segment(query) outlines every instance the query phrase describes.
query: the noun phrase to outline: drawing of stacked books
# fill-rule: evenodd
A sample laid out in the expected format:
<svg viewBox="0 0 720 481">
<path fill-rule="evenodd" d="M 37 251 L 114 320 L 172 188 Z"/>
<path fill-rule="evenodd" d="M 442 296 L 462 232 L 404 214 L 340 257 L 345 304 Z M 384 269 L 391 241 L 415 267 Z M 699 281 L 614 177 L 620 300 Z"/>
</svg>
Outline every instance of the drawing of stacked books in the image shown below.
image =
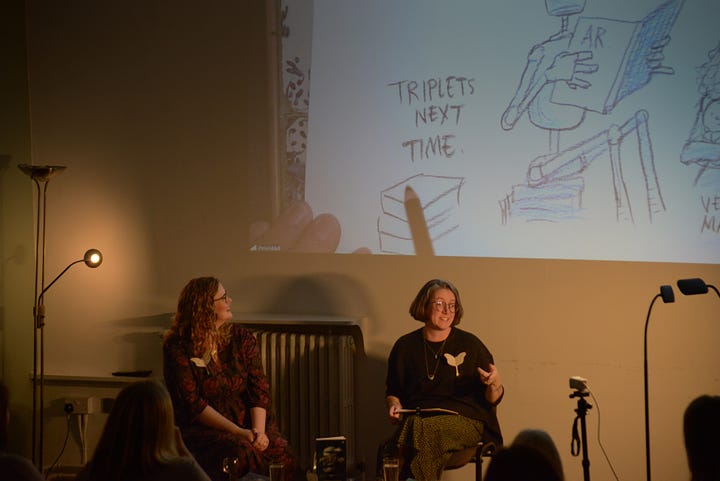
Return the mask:
<svg viewBox="0 0 720 481">
<path fill-rule="evenodd" d="M 465 179 L 458 177 L 454 177 L 427 175 L 421 173 L 406 179 L 386 189 L 381 192 L 381 203 L 382 213 L 379 217 L 377 222 L 381 253 L 406 254 L 410 255 L 415 253 L 414 245 L 407 213 L 406 205 L 411 201 L 419 202 L 429 236 L 433 244 L 452 233 L 460 227 L 457 213 L 460 202 L 460 191 Z M 416 199 L 408 199 L 406 193 L 416 196 Z"/>
</svg>

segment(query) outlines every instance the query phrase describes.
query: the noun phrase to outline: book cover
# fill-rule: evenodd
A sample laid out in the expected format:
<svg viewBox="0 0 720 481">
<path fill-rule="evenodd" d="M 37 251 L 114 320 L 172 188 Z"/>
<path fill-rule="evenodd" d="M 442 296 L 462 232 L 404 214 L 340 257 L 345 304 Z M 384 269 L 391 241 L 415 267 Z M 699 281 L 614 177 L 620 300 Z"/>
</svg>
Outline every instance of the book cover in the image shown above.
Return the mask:
<svg viewBox="0 0 720 481">
<path fill-rule="evenodd" d="M 615 106 L 618 88 L 628 60 L 630 56 L 628 52 L 636 42 L 639 29 L 639 22 L 635 22 L 595 17 L 579 17 L 573 35 L 568 47 L 569 52 L 592 52 L 592 58 L 584 62 L 597 66 L 597 71 L 578 75 L 581 79 L 586 81 L 591 85 L 587 88 L 574 88 L 565 83 L 559 82 L 555 85 L 552 96 L 552 101 L 559 104 L 574 105 L 604 114 L 609 112 Z"/>
<path fill-rule="evenodd" d="M 333 437 L 322 437 L 316 438 L 316 452 L 317 462 L 316 464 L 318 481 L 329 481 L 346 480 L 347 476 L 346 445 L 346 439 L 343 435 Z"/>
<path fill-rule="evenodd" d="M 553 102 L 579 106 L 604 114 L 608 113 L 624 98 L 649 83 L 653 72 L 648 60 L 655 46 L 660 44 L 669 34 L 685 0 L 668 0 L 637 22 L 595 17 L 579 17 L 568 47 L 569 52 L 592 52 L 592 59 L 585 62 L 599 66 L 596 72 L 581 74 L 582 78 L 590 83 L 590 88 L 572 88 L 566 84 L 558 83 L 555 87 L 552 97 Z"/>
</svg>

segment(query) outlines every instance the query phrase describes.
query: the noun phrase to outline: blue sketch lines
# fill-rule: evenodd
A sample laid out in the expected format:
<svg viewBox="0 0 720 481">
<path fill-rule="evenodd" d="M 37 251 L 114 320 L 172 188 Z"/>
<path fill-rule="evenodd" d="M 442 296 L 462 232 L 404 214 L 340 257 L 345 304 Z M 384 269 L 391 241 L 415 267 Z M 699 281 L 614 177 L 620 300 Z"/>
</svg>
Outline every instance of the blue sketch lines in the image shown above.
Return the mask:
<svg viewBox="0 0 720 481">
<path fill-rule="evenodd" d="M 569 16 L 581 13 L 585 5 L 584 0 L 546 0 L 547 14 L 561 18 L 560 30 L 531 49 L 517 89 L 501 118 L 501 128 L 510 131 L 526 112 L 532 125 L 549 132 L 548 152 L 533 159 L 528 167 L 526 183 L 512 186 L 511 191 L 500 203 L 502 224 L 507 224 L 512 218 L 521 218 L 528 222 L 555 222 L 579 217 L 583 209 L 582 200 L 586 180 L 582 174 L 598 158 L 608 158 L 612 175 L 615 215 L 617 222 L 635 223 L 636 219 L 631 202 L 631 189 L 642 187 L 649 223 L 658 214 L 666 210 L 656 172 L 647 111 L 641 108 L 632 116 L 568 147 L 561 145 L 561 135 L 567 135 L 583 123 L 588 111 L 608 116 L 621 101 L 648 84 L 653 76 L 658 74 L 673 75 L 675 70 L 663 65 L 663 50 L 669 41 L 669 34 L 685 0 L 670 0 L 660 5 L 638 22 L 600 17 L 578 17 L 573 30 L 569 28 Z M 644 182 L 642 186 L 628 185 L 623 170 L 623 161 L 635 160 L 639 162 Z M 632 144 L 636 147 L 630 159 L 621 158 Z M 623 148 L 623 144 L 630 139 L 635 141 Z"/>
<path fill-rule="evenodd" d="M 699 169 L 693 185 L 720 189 L 720 42 L 718 45 L 708 53 L 708 61 L 698 68 L 699 77 L 698 88 L 700 95 L 695 121 L 687 141 L 683 147 L 681 154 L 681 161 L 687 165 L 697 164 Z"/>
</svg>

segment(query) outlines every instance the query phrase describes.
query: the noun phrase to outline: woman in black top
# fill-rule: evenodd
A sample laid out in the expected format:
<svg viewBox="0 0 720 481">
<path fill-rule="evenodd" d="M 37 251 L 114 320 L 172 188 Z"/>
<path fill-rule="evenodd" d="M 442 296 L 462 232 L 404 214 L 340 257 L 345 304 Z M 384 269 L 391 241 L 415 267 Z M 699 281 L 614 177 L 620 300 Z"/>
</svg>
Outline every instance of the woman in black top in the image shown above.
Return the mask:
<svg viewBox="0 0 720 481">
<path fill-rule="evenodd" d="M 420 481 L 435 481 L 440 479 L 443 469 L 453 453 L 476 445 L 479 441 L 492 442 L 497 446 L 502 445 L 502 437 L 495 409 L 503 397 L 504 389 L 491 353 L 476 336 L 456 327 L 464 314 L 458 290 L 448 281 L 434 279 L 423 285 L 409 308 L 412 318 L 424 323 L 424 327 L 404 335 L 397 340 L 389 356 L 386 386 L 386 402 L 390 421 L 399 425 L 390 445 L 396 445 L 403 460 L 406 474 Z M 418 407 L 422 413 L 402 416 L 404 408 L 417 412 Z"/>
</svg>

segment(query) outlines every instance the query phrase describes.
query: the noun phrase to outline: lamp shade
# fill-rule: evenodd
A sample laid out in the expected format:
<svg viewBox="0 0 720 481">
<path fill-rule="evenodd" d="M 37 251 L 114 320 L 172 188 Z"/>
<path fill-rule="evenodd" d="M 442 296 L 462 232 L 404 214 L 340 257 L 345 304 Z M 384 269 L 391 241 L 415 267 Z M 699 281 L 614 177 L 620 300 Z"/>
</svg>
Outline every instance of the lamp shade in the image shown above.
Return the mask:
<svg viewBox="0 0 720 481">
<path fill-rule="evenodd" d="M 700 278 L 693 278 L 689 279 L 681 279 L 676 282 L 678 287 L 684 295 L 691 295 L 704 294 L 708 293 L 708 285 Z"/>
<path fill-rule="evenodd" d="M 42 182 L 47 182 L 52 177 L 63 172 L 66 168 L 65 166 L 51 165 L 41 165 L 19 164 L 18 166 L 21 171 L 35 180 Z"/>
<path fill-rule="evenodd" d="M 102 254 L 99 250 L 95 249 L 88 249 L 84 255 L 84 259 L 83 259 L 85 263 L 88 267 L 95 268 L 101 265 L 103 260 Z"/>
<path fill-rule="evenodd" d="M 688 295 L 707 294 L 711 288 L 720 298 L 720 290 L 712 284 L 706 284 L 704 280 L 700 278 L 693 278 L 689 279 L 681 279 L 676 282 L 679 288 L 684 295 Z"/>
</svg>

